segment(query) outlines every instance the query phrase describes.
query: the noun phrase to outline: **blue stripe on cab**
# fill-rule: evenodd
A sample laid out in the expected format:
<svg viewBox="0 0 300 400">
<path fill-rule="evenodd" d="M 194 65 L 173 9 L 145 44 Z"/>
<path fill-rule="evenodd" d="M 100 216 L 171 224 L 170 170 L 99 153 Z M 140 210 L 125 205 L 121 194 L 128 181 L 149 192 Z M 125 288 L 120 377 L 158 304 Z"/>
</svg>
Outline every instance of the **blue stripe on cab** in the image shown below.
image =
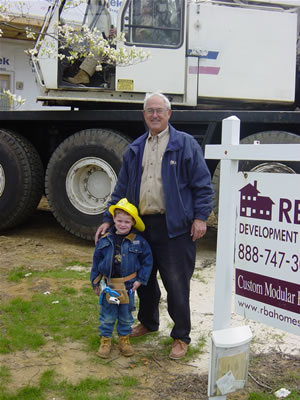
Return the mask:
<svg viewBox="0 0 300 400">
<path fill-rule="evenodd" d="M 217 51 L 208 51 L 207 55 L 203 55 L 197 54 L 200 58 L 209 59 L 215 59 L 213 60 L 217 59 L 219 52 Z M 188 52 L 189 55 L 196 55 L 197 51 L 194 50 L 196 49 L 189 49 Z"/>
<path fill-rule="evenodd" d="M 208 51 L 208 54 L 205 56 L 200 56 L 200 58 L 213 59 L 217 59 L 219 52 L 215 51 Z"/>
</svg>

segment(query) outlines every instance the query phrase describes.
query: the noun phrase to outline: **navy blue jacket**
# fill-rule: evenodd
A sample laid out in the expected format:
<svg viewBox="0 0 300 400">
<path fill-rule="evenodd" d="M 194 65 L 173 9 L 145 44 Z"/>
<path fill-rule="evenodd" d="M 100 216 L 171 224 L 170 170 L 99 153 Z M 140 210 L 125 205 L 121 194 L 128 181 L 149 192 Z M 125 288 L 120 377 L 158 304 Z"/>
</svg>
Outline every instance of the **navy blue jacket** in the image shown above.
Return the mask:
<svg viewBox="0 0 300 400">
<path fill-rule="evenodd" d="M 132 273 L 137 272 L 137 276 L 126 283 L 126 288 L 130 289 L 134 281 L 138 281 L 145 285 L 147 284 L 152 269 L 153 259 L 151 250 L 148 243 L 136 230 L 132 230 L 123 240 L 121 247 L 121 276 L 124 277 L 132 274 Z M 111 231 L 109 231 L 99 239 L 96 245 L 93 258 L 93 265 L 91 270 L 90 279 L 92 283 L 96 277 L 100 274 L 110 279 L 112 270 L 115 244 Z"/>
<path fill-rule="evenodd" d="M 212 209 L 212 196 L 213 192 L 211 182 L 211 176 L 203 156 L 202 149 L 196 140 L 189 134 L 176 130 L 173 126 L 169 124 L 170 134 L 170 138 L 163 157 L 162 164 L 162 181 L 165 201 L 166 215 L 166 219 L 169 237 L 175 237 L 190 231 L 192 223 L 195 218 L 206 221 L 210 214 Z M 123 162 L 114 191 L 111 198 L 109 205 L 117 203 L 121 198 L 126 197 L 128 201 L 134 204 L 138 207 L 139 201 L 140 188 L 142 168 L 142 161 L 145 144 L 149 131 L 129 145 L 124 155 Z M 110 214 L 107 209 L 104 215 L 104 221 L 112 223 L 112 219 Z"/>
</svg>

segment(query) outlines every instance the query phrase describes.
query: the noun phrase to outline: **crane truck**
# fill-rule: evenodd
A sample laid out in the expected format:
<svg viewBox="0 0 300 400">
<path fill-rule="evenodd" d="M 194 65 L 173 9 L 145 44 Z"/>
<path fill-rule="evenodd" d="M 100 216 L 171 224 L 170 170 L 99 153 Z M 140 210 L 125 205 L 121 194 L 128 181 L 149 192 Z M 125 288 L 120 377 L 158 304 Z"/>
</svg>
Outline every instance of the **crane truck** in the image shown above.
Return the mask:
<svg viewBox="0 0 300 400">
<path fill-rule="evenodd" d="M 142 109 L 146 92 L 161 91 L 171 100 L 173 110 L 170 122 L 177 128 L 193 135 L 204 149 L 205 144 L 220 144 L 222 119 L 235 114 L 241 121 L 241 143 L 300 143 L 300 121 L 298 83 L 298 17 L 300 2 L 296 0 L 155 0 L 123 0 L 117 16 L 116 30 L 124 33 L 125 41 L 116 44 L 126 49 L 140 49 L 151 52 L 149 60 L 133 65 L 112 65 L 103 63 L 103 69 L 91 75 L 88 83 L 73 83 L 68 79 L 75 74 L 74 68 L 80 68 L 80 64 L 68 65 L 57 56 L 45 55 L 43 37 L 53 37 L 52 45 L 59 54 L 59 44 L 53 35 L 59 23 L 85 24 L 91 3 L 96 8 L 95 15 L 102 14 L 103 1 L 87 1 L 76 14 L 76 18 L 70 16 L 66 0 L 54 0 L 47 11 L 35 47 L 37 56 L 33 62 L 39 88 L 36 100 L 47 108 L 38 110 L 18 110 L 0 111 L 0 228 L 2 232 L 25 222 L 38 205 L 42 195 L 46 194 L 50 208 L 58 222 L 69 232 L 84 239 L 92 240 L 115 185 L 122 161 L 122 156 L 129 143 L 145 131 Z M 265 172 L 300 173 L 299 163 L 280 163 L 275 162 L 240 161 L 240 169 Z M 215 203 L 217 208 L 219 167 L 217 161 L 207 160 L 215 190 Z M 147 20 L 142 18 L 145 8 L 150 15 Z"/>
</svg>

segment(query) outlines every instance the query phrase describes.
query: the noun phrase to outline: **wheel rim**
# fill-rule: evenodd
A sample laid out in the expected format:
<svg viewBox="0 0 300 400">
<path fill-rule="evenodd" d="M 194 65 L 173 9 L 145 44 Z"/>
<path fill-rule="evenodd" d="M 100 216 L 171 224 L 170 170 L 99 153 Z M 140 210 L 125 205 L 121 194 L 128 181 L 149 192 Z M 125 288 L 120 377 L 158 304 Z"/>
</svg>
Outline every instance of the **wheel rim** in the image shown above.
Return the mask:
<svg viewBox="0 0 300 400">
<path fill-rule="evenodd" d="M 291 174 L 291 173 L 295 174 L 296 173 L 293 169 L 286 165 L 279 163 L 274 162 L 272 163 L 263 163 L 256 166 L 249 171 L 253 172 L 257 172 L 272 173 L 287 173 Z"/>
<path fill-rule="evenodd" d="M 5 187 L 5 175 L 3 167 L 2 167 L 0 163 L 0 197 L 1 197 Z"/>
<path fill-rule="evenodd" d="M 88 157 L 80 160 L 73 164 L 68 173 L 66 180 L 66 189 L 69 200 L 76 209 L 85 214 L 92 215 L 100 214 L 104 212 L 114 187 L 117 181 L 117 177 L 112 167 L 108 163 L 101 159 Z"/>
</svg>

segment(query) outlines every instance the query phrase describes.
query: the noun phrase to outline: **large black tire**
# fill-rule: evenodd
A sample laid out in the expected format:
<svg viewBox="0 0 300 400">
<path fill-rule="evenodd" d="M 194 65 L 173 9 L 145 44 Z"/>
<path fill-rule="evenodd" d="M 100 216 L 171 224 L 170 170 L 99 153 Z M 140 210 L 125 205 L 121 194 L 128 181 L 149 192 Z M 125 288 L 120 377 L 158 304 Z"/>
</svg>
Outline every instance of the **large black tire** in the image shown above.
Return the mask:
<svg viewBox="0 0 300 400">
<path fill-rule="evenodd" d="M 16 133 L 6 130 L 1 129 L 0 132 L 0 230 L 3 230 L 14 227 L 26 221 L 32 214 L 38 205 L 43 193 L 44 181 L 44 170 L 38 153 L 29 141 Z"/>
<path fill-rule="evenodd" d="M 122 164 L 123 153 L 129 144 L 129 140 L 116 131 L 99 129 L 88 129 L 76 133 L 65 140 L 54 152 L 48 164 L 45 181 L 47 198 L 51 209 L 58 222 L 69 232 L 83 239 L 93 240 L 95 232 L 102 221 L 102 217 L 117 180 L 117 176 Z"/>
<path fill-rule="evenodd" d="M 253 160 L 241 160 L 239 163 L 239 171 L 251 171 L 268 173 L 300 173 L 300 162 L 276 162 L 276 160 L 273 162 L 268 161 L 268 162 Z M 280 131 L 267 131 L 254 134 L 244 138 L 241 141 L 242 144 L 252 144 L 256 141 L 258 141 L 262 144 L 300 144 L 300 136 L 288 132 Z M 219 162 L 213 175 L 212 181 L 215 193 L 214 194 L 214 205 L 213 209 L 216 217 L 218 216 L 219 196 L 220 163 Z"/>
</svg>

